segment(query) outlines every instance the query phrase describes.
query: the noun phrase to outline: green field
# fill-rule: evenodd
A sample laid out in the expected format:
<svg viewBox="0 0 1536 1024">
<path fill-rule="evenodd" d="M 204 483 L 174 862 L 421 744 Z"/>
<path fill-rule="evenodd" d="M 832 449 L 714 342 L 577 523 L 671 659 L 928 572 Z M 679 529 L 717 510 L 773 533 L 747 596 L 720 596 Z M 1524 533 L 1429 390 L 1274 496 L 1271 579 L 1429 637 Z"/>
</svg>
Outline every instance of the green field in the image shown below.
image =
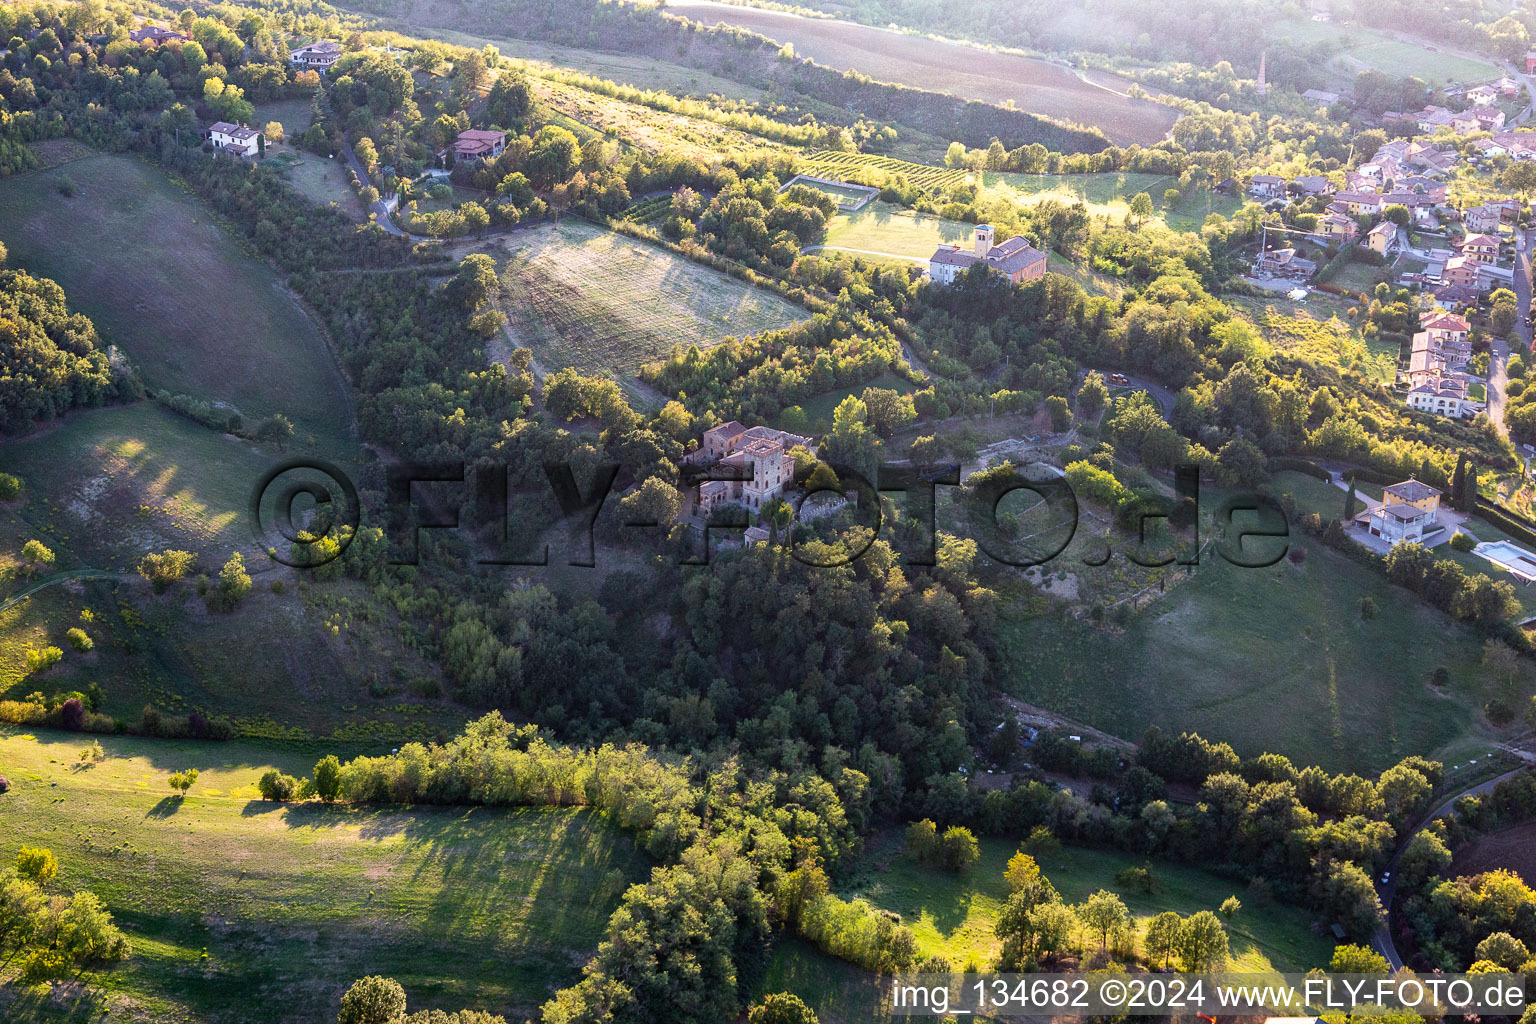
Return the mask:
<svg viewBox="0 0 1536 1024">
<path fill-rule="evenodd" d="M 122 967 L 90 979 L 102 996 L 29 997 L 18 993 L 7 1020 L 100 1020 L 103 997 L 131 1019 L 153 1022 L 194 1020 L 208 1024 L 333 1020 L 338 997 L 355 978 L 377 972 L 405 985 L 412 1009 L 475 1007 L 522 1020 L 558 987 L 577 980 L 580 965 L 595 947 L 624 882 L 639 877 L 646 864 L 627 838 L 600 818 L 578 809 L 384 809 L 270 804 L 256 800 L 255 782 L 267 765 L 307 774 L 315 758 L 278 757 L 251 745 L 104 738 L 107 761 L 84 767 L 76 760 L 83 738 L 61 733 L 26 734 L 7 726 L 0 729 L 0 770 L 14 786 L 0 801 L 8 826 L 0 836 L 0 859 L 8 862 L 22 844 L 50 847 L 62 861 L 58 887 L 95 891 L 133 941 L 134 955 Z M 166 775 L 189 766 L 200 769 L 198 783 L 184 801 L 170 797 Z"/>
<path fill-rule="evenodd" d="M 666 356 L 676 345 L 708 347 L 727 339 L 790 326 L 808 317 L 805 310 L 770 292 L 753 287 L 638 240 L 570 219 L 556 225 L 512 233 L 476 246 L 475 250 L 491 253 L 501 267 L 504 289 L 503 305 L 516 344 L 529 347 L 542 368 L 553 370 L 571 365 L 586 373 L 606 373 L 631 378 L 643 364 Z"/>
<path fill-rule="evenodd" d="M 1129 212 L 1129 200 L 1140 192 L 1148 193 L 1158 217 L 1175 230 L 1198 230 L 1211 212 L 1231 216 L 1240 208 L 1242 200 L 1207 190 L 1194 190 L 1170 207 L 1165 200 L 1166 189 L 1178 187 L 1178 179 L 1172 176 L 1121 172 L 1097 174 L 1027 174 L 1004 172 L 982 172 L 979 181 L 986 192 L 1004 195 L 1026 206 L 1050 198 L 1069 204 L 1082 202 L 1093 216 L 1107 216 L 1117 223 Z"/>
<path fill-rule="evenodd" d="M 970 963 L 989 970 L 1000 946 L 993 929 L 1009 895 L 1003 871 L 1018 843 L 993 837 L 981 839 L 981 858 L 964 876 L 921 865 L 903 852 L 900 833 L 890 833 L 872 841 L 853 882 L 839 893 L 847 898 L 862 897 L 881 909 L 897 912 L 915 934 L 920 956 L 944 956 L 957 971 Z M 1246 885 L 1181 865 L 1159 862 L 1117 851 L 1066 847 L 1042 858 L 1040 866 L 1068 904 L 1079 903 L 1099 888 L 1119 891 L 1114 875 L 1128 867 L 1151 866 L 1156 882 L 1153 893 L 1119 892 L 1143 929 L 1148 918 L 1170 909 L 1185 915 L 1216 908 L 1230 895 L 1246 900 Z M 1333 945 L 1309 932 L 1310 914 L 1300 908 L 1273 904 L 1241 910 L 1230 924 L 1232 970 L 1248 972 L 1275 970 L 1299 971 L 1327 965 Z"/>
<path fill-rule="evenodd" d="M 902 394 L 909 394 L 917 390 L 914 384 L 888 371 L 864 384 L 833 390 L 807 400 L 800 406 L 806 415 L 809 425 L 807 429 L 812 433 L 823 433 L 830 430 L 834 409 L 849 396 L 861 396 L 866 388 L 872 387 L 894 390 Z"/>
<path fill-rule="evenodd" d="M 1016 666 L 1001 686 L 1022 698 L 1126 738 L 1139 739 L 1148 725 L 1199 732 L 1209 739 L 1230 741 L 1243 756 L 1273 750 L 1303 764 L 1374 773 L 1410 753 L 1431 754 L 1480 735 L 1476 710 L 1487 697 L 1489 684 L 1479 664 L 1482 637 L 1371 571 L 1301 535 L 1292 540 L 1309 550 L 1305 562 L 1260 569 L 1239 569 L 1207 550 L 1192 578 L 1178 584 L 1119 629 L 1102 628 L 1059 613 L 1005 615 L 1000 634 Z M 1445 696 L 1432 691 L 1429 676 L 1439 665 L 1448 668 L 1451 680 Z M 1375 619 L 1363 620 L 1358 603 L 1369 594 L 1380 609 Z M 1202 503 L 1215 503 L 1220 495 L 1202 490 Z"/>
<path fill-rule="evenodd" d="M 341 160 L 286 148 L 268 158 L 265 165 L 276 171 L 298 192 L 314 202 L 323 205 L 334 204 L 354 219 L 360 221 L 365 220 L 363 202 L 351 188 L 345 163 Z"/>
<path fill-rule="evenodd" d="M 1353 322 L 1341 315 L 1333 298 L 1325 295 L 1309 295 L 1303 303 L 1297 303 L 1277 297 L 1233 303 L 1276 350 L 1317 364 L 1355 371 L 1367 378 L 1390 383 L 1396 379 L 1399 347 L 1395 342 L 1363 338 Z"/>
<path fill-rule="evenodd" d="M 949 220 L 933 215 L 916 213 L 877 200 L 854 214 L 838 213 L 828 221 L 825 244 L 867 252 L 926 260 L 940 243 L 969 245 L 974 237 L 975 226 L 965 222 Z"/>
<path fill-rule="evenodd" d="M 293 419 L 301 440 L 308 433 L 328 440 L 347 437 L 351 418 L 349 392 L 316 326 L 268 265 L 245 252 L 242 242 L 218 225 L 205 207 L 149 165 L 129 156 L 100 156 L 71 163 L 68 173 L 77 186 L 72 199 L 58 194 L 47 171 L 0 180 L 0 238 L 9 247 L 11 264 L 59 281 L 74 308 L 92 317 L 104 341 L 124 349 L 150 386 L 232 404 L 250 421 L 280 411 Z"/>
</svg>

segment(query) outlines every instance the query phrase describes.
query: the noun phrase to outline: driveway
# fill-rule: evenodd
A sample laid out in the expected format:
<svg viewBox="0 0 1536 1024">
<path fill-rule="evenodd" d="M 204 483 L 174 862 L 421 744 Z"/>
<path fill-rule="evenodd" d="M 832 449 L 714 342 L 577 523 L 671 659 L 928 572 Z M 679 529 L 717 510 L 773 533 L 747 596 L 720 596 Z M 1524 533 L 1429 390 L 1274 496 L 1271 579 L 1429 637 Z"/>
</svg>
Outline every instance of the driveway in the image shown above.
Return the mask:
<svg viewBox="0 0 1536 1024">
<path fill-rule="evenodd" d="M 393 221 L 390 215 L 392 206 L 381 198 L 370 205 L 370 210 L 374 215 L 374 219 L 378 225 L 392 235 L 409 238 L 418 241 L 431 241 L 426 237 L 412 235 L 398 227 Z M 343 154 L 349 166 L 361 182 L 367 183 L 369 179 L 366 171 L 354 153 L 348 138 L 343 134 Z"/>
</svg>

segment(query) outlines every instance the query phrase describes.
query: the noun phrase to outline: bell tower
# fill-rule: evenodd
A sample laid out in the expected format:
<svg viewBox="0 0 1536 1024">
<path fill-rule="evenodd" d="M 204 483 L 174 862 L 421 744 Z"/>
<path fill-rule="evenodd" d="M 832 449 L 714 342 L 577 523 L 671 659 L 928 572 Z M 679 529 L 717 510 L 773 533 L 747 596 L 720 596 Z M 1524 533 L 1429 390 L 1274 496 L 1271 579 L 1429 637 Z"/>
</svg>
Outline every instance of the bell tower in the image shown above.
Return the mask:
<svg viewBox="0 0 1536 1024">
<path fill-rule="evenodd" d="M 975 230 L 975 253 L 978 258 L 985 258 L 994 245 L 994 228 L 988 224 L 980 224 Z"/>
</svg>

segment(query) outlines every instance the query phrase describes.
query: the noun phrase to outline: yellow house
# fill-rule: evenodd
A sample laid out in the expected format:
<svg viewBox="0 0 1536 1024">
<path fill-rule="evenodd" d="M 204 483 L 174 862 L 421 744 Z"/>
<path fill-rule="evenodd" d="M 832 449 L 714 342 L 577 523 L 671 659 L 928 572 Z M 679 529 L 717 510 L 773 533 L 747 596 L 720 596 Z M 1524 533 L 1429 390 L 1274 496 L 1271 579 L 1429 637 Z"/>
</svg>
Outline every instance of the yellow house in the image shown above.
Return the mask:
<svg viewBox="0 0 1536 1024">
<path fill-rule="evenodd" d="M 1385 255 L 1391 245 L 1395 244 L 1397 233 L 1397 226 L 1389 221 L 1382 221 L 1373 228 L 1367 235 L 1366 241 L 1369 248 L 1378 253 Z"/>
<path fill-rule="evenodd" d="M 1437 513 L 1442 492 L 1435 488 L 1411 478 L 1410 480 L 1383 487 L 1383 502 L 1385 506 L 1402 505 L 1410 505 L 1424 512 Z"/>
</svg>

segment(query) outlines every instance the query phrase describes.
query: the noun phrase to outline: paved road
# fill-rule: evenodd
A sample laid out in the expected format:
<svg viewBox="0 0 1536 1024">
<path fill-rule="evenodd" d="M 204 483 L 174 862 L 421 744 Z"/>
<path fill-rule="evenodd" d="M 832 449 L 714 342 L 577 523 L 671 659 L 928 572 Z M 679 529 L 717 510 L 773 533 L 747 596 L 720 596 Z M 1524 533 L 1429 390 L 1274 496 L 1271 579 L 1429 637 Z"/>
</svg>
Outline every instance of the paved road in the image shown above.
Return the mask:
<svg viewBox="0 0 1536 1024">
<path fill-rule="evenodd" d="M 1378 895 L 1385 912 L 1373 935 L 1373 944 L 1387 959 L 1394 970 L 1404 966 L 1392 936 L 1391 913 L 1395 893 L 1396 877 L 1398 864 L 1409 842 L 1425 824 L 1451 812 L 1456 801 L 1467 795 L 1479 795 L 1489 792 L 1499 783 L 1531 769 L 1531 765 L 1527 763 L 1510 771 L 1448 797 L 1421 820 L 1419 827 L 1407 833 L 1394 853 L 1385 870 L 1390 880 L 1384 884 L 1377 880 Z"/>
<path fill-rule="evenodd" d="M 390 207 L 381 199 L 369 205 L 375 221 L 390 234 L 419 241 L 430 241 L 423 236 L 412 235 L 398 227 L 393 221 L 390 215 Z M 348 138 L 343 134 L 343 154 L 348 164 L 361 182 L 366 186 L 369 180 L 367 172 L 354 153 Z"/>
</svg>

